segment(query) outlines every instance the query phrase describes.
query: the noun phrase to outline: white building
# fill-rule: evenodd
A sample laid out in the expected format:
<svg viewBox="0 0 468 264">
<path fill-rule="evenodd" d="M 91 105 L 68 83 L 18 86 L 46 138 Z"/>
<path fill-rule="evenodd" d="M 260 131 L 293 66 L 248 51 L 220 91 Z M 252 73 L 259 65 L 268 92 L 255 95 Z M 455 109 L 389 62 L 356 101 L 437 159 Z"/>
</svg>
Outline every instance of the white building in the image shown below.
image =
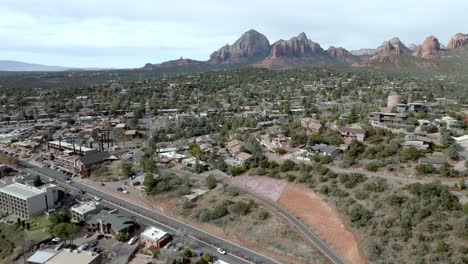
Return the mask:
<svg viewBox="0 0 468 264">
<path fill-rule="evenodd" d="M 103 206 L 100 203 L 91 201 L 91 202 L 84 203 L 78 204 L 74 206 L 70 209 L 71 211 L 71 216 L 72 220 L 76 222 L 85 221 L 86 217 L 90 214 L 95 214 L 101 210 Z"/>
<path fill-rule="evenodd" d="M 53 208 L 58 198 L 57 187 L 51 184 L 44 185 L 43 187 L 39 188 L 34 187 L 15 182 L 9 185 L 0 188 L 0 209 L 16 216 L 26 219 L 39 215 Z"/>
<path fill-rule="evenodd" d="M 169 234 L 155 227 L 151 226 L 150 225 L 140 236 L 140 243 L 143 247 L 148 248 L 159 248 L 163 247 L 172 240 Z"/>
</svg>

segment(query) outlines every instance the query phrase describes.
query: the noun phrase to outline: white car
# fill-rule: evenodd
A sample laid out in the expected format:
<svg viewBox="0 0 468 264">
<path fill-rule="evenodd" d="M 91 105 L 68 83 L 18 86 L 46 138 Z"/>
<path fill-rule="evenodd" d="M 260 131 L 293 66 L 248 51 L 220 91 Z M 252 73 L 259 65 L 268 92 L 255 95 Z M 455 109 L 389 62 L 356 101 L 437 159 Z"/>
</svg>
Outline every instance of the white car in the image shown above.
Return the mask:
<svg viewBox="0 0 468 264">
<path fill-rule="evenodd" d="M 128 194 L 129 192 L 129 191 L 125 189 L 122 191 L 124 194 Z"/>
<path fill-rule="evenodd" d="M 97 201 L 100 201 L 102 198 L 98 196 L 96 196 L 93 198 Z"/>
<path fill-rule="evenodd" d="M 67 184 L 71 184 L 71 180 L 67 180 L 66 182 Z"/>
<path fill-rule="evenodd" d="M 88 248 L 88 244 L 84 244 L 79 247 L 78 246 L 78 250 L 86 250 Z"/>
<path fill-rule="evenodd" d="M 217 252 L 220 254 L 225 255 L 226 253 L 226 251 L 222 248 L 217 248 Z"/>
<path fill-rule="evenodd" d="M 48 180 L 51 182 L 55 182 L 55 179 L 51 178 Z"/>
<path fill-rule="evenodd" d="M 62 239 L 60 238 L 55 237 L 57 238 L 53 238 L 51 241 L 55 243 L 58 243 L 62 241 Z"/>
<path fill-rule="evenodd" d="M 128 242 L 129 245 L 132 245 L 133 244 L 138 240 L 139 236 L 135 236 L 131 238 Z"/>
</svg>

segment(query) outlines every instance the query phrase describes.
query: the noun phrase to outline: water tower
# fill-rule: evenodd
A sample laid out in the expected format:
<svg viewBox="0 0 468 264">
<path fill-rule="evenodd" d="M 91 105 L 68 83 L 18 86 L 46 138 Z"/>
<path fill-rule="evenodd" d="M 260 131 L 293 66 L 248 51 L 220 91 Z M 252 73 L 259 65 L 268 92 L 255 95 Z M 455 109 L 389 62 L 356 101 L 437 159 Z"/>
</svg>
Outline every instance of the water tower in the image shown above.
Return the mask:
<svg viewBox="0 0 468 264">
<path fill-rule="evenodd" d="M 402 99 L 400 95 L 396 94 L 390 94 L 388 97 L 387 104 L 387 108 L 390 110 L 397 106 L 397 105 L 401 103 Z"/>
</svg>

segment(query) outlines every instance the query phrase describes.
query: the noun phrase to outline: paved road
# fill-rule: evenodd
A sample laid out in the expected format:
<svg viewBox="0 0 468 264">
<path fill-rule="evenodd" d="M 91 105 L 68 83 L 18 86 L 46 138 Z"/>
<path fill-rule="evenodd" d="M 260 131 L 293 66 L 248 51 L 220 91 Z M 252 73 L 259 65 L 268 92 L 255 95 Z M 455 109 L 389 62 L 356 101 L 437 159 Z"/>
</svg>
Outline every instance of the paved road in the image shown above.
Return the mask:
<svg viewBox="0 0 468 264">
<path fill-rule="evenodd" d="M 212 254 L 230 263 L 238 263 L 242 264 L 247 263 L 280 263 L 261 254 L 228 241 L 224 239 L 210 234 L 197 228 L 181 222 L 177 220 L 145 208 L 139 206 L 109 194 L 74 181 L 71 186 L 85 191 L 91 194 L 99 196 L 108 203 L 112 204 L 116 207 L 125 210 L 140 219 L 145 219 L 153 223 L 158 223 L 166 226 L 174 230 L 183 229 L 185 234 L 200 243 L 203 243 L 207 246 L 211 247 L 211 250 L 218 247 L 223 247 L 230 253 L 226 255 Z M 55 179 L 58 183 L 65 184 L 66 176 L 56 171 L 46 168 L 41 168 L 26 162 L 22 161 L 20 165 L 36 172 Z"/>
</svg>

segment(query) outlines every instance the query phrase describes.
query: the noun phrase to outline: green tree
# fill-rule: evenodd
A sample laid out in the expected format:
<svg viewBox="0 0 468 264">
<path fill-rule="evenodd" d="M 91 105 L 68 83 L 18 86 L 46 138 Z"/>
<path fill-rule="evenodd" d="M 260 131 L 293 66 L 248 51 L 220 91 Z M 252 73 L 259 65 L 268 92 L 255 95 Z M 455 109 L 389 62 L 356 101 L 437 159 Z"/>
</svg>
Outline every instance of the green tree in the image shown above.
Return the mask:
<svg viewBox="0 0 468 264">
<path fill-rule="evenodd" d="M 33 182 L 34 187 L 39 187 L 43 185 L 44 184 L 40 176 L 38 175 L 36 175 Z"/>
<path fill-rule="evenodd" d="M 123 162 L 121 165 L 122 174 L 126 177 L 128 177 L 132 175 L 133 173 L 132 168 L 132 164 L 129 162 Z"/>
<path fill-rule="evenodd" d="M 52 232 L 54 236 L 62 239 L 66 241 L 67 240 L 72 240 L 73 235 L 77 232 L 78 229 L 76 225 L 72 223 L 59 223 L 52 228 L 53 232 Z"/>
<path fill-rule="evenodd" d="M 145 176 L 143 184 L 145 188 L 146 193 L 151 193 L 153 189 L 157 182 L 156 181 L 153 175 L 154 174 L 148 173 Z"/>
<path fill-rule="evenodd" d="M 121 231 L 116 235 L 116 239 L 119 241 L 124 241 L 128 239 L 130 235 L 128 232 L 125 232 Z"/>
<path fill-rule="evenodd" d="M 458 148 L 456 144 L 453 144 L 449 146 L 446 151 L 448 157 L 453 160 L 458 160 L 459 158 Z"/>
</svg>

